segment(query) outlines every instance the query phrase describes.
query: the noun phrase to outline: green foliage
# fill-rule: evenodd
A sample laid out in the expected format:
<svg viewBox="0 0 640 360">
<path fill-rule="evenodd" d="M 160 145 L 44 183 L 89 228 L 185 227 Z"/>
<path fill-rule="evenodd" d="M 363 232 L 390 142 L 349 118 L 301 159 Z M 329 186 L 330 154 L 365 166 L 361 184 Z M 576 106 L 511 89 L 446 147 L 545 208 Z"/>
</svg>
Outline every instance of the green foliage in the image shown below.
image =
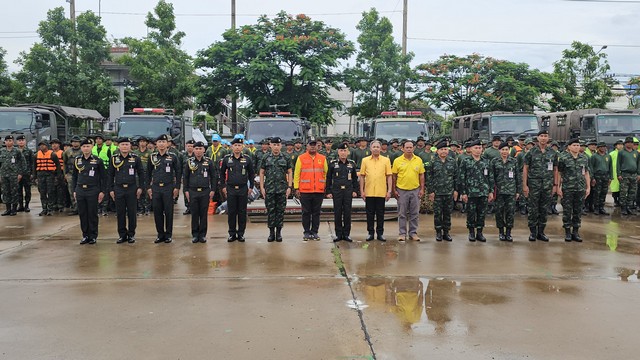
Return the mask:
<svg viewBox="0 0 640 360">
<path fill-rule="evenodd" d="M 145 23 L 149 30 L 147 37 L 143 39 L 127 38 L 122 39 L 122 43 L 129 47 L 129 53 L 120 58 L 121 63 L 130 67 L 130 74 L 135 84 L 127 90 L 125 108 L 131 108 L 135 106 L 173 108 L 179 113 L 191 107 L 189 96 L 194 96 L 196 76 L 190 56 L 180 48 L 182 39 L 186 33 L 176 30 L 175 18 L 173 5 L 163 0 L 160 0 L 154 9 L 154 14 L 148 12 Z"/>
<path fill-rule="evenodd" d="M 476 54 L 463 57 L 452 55 L 444 55 L 434 62 L 422 64 L 417 67 L 420 77 L 419 83 L 425 88 L 419 94 L 437 107 L 446 107 L 457 115 L 461 115 L 487 111 L 531 111 L 536 107 L 542 107 L 541 94 L 551 92 L 554 81 L 550 75 L 536 70 L 531 70 L 527 64 L 513 62 L 486 57 Z"/>
<path fill-rule="evenodd" d="M 553 96 L 549 103 L 553 111 L 593 108 L 603 108 L 613 99 L 612 87 L 615 83 L 612 77 L 606 74 L 610 69 L 605 53 L 595 52 L 592 46 L 574 40 L 570 49 L 564 49 L 562 59 L 554 63 L 554 76 L 559 84 L 553 90 Z"/>
<path fill-rule="evenodd" d="M 381 111 L 398 108 L 397 96 L 401 90 L 402 81 L 410 80 L 415 77 L 415 72 L 409 67 L 414 55 L 410 53 L 405 56 L 402 55 L 401 46 L 395 43 L 393 37 L 393 26 L 387 17 L 380 17 L 376 9 L 372 8 L 369 12 L 364 12 L 361 20 L 356 27 L 360 32 L 358 39 L 359 49 L 355 66 L 345 71 L 345 85 L 356 94 L 356 100 L 353 107 L 349 109 L 349 113 L 364 118 L 377 117 Z"/>
<path fill-rule="evenodd" d="M 629 108 L 631 109 L 635 109 L 640 108 L 640 77 L 636 77 L 636 78 L 631 79 L 628 84 L 632 86 L 636 85 L 635 86 L 635 89 L 631 90 L 628 91 L 629 99 Z"/>
<path fill-rule="evenodd" d="M 223 98 L 235 92 L 249 100 L 253 112 L 268 110 L 271 104 L 289 104 L 287 110 L 305 117 L 315 123 L 328 123 L 332 121 L 332 109 L 341 107 L 341 103 L 328 97 L 328 90 L 333 87 L 338 87 L 341 75 L 338 71 L 339 60 L 347 59 L 353 52 L 353 44 L 345 39 L 345 35 L 337 29 L 329 27 L 320 21 L 313 21 L 304 14 L 293 16 L 282 11 L 272 19 L 262 16 L 258 19 L 257 24 L 229 30 L 223 34 L 223 40 L 212 44 L 209 48 L 199 51 L 194 65 L 204 73 L 199 82 L 199 102 L 205 107 L 210 108 Z"/>
<path fill-rule="evenodd" d="M 7 64 L 5 60 L 6 52 L 4 48 L 0 47 L 0 106 L 5 105 L 12 104 L 13 102 L 12 96 L 13 90 L 13 82 L 8 72 Z"/>
<path fill-rule="evenodd" d="M 113 88 L 109 77 L 100 66 L 101 61 L 108 60 L 110 45 L 106 38 L 106 31 L 100 23 L 99 17 L 89 10 L 77 16 L 76 30 L 74 31 L 72 21 L 66 18 L 62 6 L 48 11 L 46 20 L 40 22 L 38 31 L 41 41 L 33 45 L 29 52 L 22 52 L 16 62 L 23 67 L 15 76 L 19 86 L 15 86 L 14 96 L 17 101 L 54 104 L 95 109 L 104 114 L 108 112 L 108 105 L 117 99 L 117 93 Z M 71 56 L 73 43 L 77 46 L 77 60 Z"/>
</svg>

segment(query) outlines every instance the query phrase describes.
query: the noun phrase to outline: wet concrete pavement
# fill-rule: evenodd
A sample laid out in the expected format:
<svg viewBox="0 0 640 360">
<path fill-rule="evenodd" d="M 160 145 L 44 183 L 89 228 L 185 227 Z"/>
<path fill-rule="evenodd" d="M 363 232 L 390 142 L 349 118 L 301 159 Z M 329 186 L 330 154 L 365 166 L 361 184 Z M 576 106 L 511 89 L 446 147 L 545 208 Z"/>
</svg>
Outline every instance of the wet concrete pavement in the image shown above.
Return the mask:
<svg viewBox="0 0 640 360">
<path fill-rule="evenodd" d="M 636 358 L 637 309 L 640 292 L 640 235 L 638 218 L 586 216 L 582 232 L 583 244 L 562 242 L 561 218 L 552 216 L 547 233 L 552 235 L 550 243 L 528 243 L 524 217 L 518 216 L 514 244 L 498 242 L 496 227 L 488 226 L 489 241 L 484 244 L 466 242 L 464 219 L 459 213 L 454 217 L 454 243 L 435 243 L 431 215 L 421 215 L 419 235 L 424 241 L 401 244 L 394 240 L 398 222 L 386 222 L 387 243 L 363 241 L 365 223 L 354 223 L 354 243 L 331 243 L 332 223 L 322 223 L 319 242 L 301 242 L 301 223 L 285 223 L 284 243 L 266 243 L 266 224 L 249 224 L 246 243 L 226 243 L 226 216 L 210 216 L 210 235 L 208 244 L 190 244 L 189 217 L 180 215 L 183 207 L 177 206 L 173 244 L 152 244 L 155 236 L 152 217 L 140 217 L 136 244 L 116 245 L 115 216 L 101 217 L 98 244 L 78 246 L 80 234 L 77 217 L 37 217 L 38 211 L 0 219 L 0 359 L 247 359 L 251 358 L 274 359 L 569 359 Z"/>
</svg>

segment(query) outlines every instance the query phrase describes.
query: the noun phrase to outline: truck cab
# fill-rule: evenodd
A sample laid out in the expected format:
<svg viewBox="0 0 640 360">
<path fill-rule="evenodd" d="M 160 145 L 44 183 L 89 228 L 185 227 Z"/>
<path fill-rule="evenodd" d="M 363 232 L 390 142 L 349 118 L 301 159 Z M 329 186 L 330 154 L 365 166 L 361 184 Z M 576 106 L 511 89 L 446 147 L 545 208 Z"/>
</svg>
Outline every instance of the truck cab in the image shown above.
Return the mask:
<svg viewBox="0 0 640 360">
<path fill-rule="evenodd" d="M 381 139 L 389 141 L 394 138 L 399 139 L 417 139 L 420 135 L 425 139 L 429 139 L 429 124 L 425 119 L 420 118 L 422 111 L 383 111 L 380 117 L 374 119 L 367 123 L 363 124 L 363 131 L 366 137 L 377 139 Z"/>
<path fill-rule="evenodd" d="M 309 135 L 309 131 L 311 127 L 309 122 L 305 119 L 289 112 L 259 112 L 258 115 L 247 120 L 244 128 L 245 138 L 260 141 L 266 138 L 279 137 L 284 141 L 290 141 L 296 139 L 301 139 L 305 144 Z"/>
<path fill-rule="evenodd" d="M 495 136 L 506 138 L 510 136 L 514 138 L 522 134 L 528 136 L 532 136 L 536 135 L 540 128 L 538 119 L 535 114 L 529 113 L 492 112 L 480 113 L 460 116 L 453 119 L 452 134 L 452 138 L 457 141 L 465 141 L 470 138 L 490 141 Z"/>
<path fill-rule="evenodd" d="M 172 109 L 154 108 L 135 108 L 130 112 L 120 117 L 117 121 L 117 137 L 129 137 L 133 139 L 137 139 L 143 136 L 149 139 L 154 139 L 163 134 L 168 134 L 173 138 L 180 149 L 184 149 L 185 141 L 192 138 L 193 125 L 190 118 L 185 117 L 175 116 Z"/>
</svg>

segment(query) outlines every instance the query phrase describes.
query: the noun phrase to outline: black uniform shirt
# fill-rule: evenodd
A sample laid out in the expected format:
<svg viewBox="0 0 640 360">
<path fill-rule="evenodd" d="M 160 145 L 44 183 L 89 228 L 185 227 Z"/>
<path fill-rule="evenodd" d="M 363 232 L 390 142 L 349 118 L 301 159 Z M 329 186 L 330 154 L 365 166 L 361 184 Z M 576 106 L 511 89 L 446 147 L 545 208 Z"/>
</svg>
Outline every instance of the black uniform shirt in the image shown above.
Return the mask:
<svg viewBox="0 0 640 360">
<path fill-rule="evenodd" d="M 331 194 L 332 190 L 336 192 L 346 190 L 350 192 L 359 192 L 359 187 L 355 161 L 348 159 L 344 162 L 338 159 L 329 161 L 326 184 L 326 192 Z"/>
<path fill-rule="evenodd" d="M 106 176 L 103 162 L 98 156 L 91 155 L 87 158 L 83 155 L 75 158 L 74 168 L 72 178 L 72 183 L 74 191 L 83 190 L 97 190 L 104 193 L 106 190 Z"/>
<path fill-rule="evenodd" d="M 116 154 L 111 157 L 108 169 L 108 176 L 107 189 L 109 192 L 113 190 L 114 186 L 127 187 L 125 188 L 134 187 L 138 184 L 138 187 L 144 189 L 146 185 L 145 172 L 140 157 L 130 152 L 125 158 L 122 154 Z"/>
<path fill-rule="evenodd" d="M 228 154 L 223 159 L 221 163 L 220 182 L 221 188 L 228 184 L 231 186 L 245 186 L 249 181 L 249 187 L 252 188 L 254 187 L 255 176 L 254 167 L 249 156 L 241 154 L 239 158 L 237 158 L 232 154 Z"/>
<path fill-rule="evenodd" d="M 179 161 L 178 156 L 168 151 L 163 155 L 158 152 L 154 152 L 149 158 L 147 166 L 147 173 L 149 176 L 148 182 L 152 185 L 157 185 L 161 187 L 167 187 L 172 186 L 176 189 L 179 189 L 181 185 L 182 175 L 182 170 Z"/>
<path fill-rule="evenodd" d="M 184 187 L 186 191 L 197 189 L 210 189 L 210 191 L 215 191 L 217 183 L 217 171 L 213 160 L 205 156 L 203 156 L 199 161 L 196 156 L 186 159 L 184 171 Z"/>
</svg>

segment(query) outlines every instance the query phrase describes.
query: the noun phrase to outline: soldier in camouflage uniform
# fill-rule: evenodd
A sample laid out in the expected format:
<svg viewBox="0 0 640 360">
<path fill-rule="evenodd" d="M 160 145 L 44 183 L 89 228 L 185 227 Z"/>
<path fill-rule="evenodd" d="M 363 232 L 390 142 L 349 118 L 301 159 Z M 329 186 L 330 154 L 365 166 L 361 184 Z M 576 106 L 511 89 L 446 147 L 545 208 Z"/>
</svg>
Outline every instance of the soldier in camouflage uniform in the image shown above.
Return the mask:
<svg viewBox="0 0 640 360">
<path fill-rule="evenodd" d="M 81 140 L 79 136 L 73 136 L 71 139 L 71 148 L 70 148 L 63 152 L 63 156 L 62 156 L 64 176 L 67 184 L 67 190 L 71 196 L 71 212 L 68 214 L 69 216 L 78 215 L 77 208 L 77 204 L 75 199 L 73 196 L 73 192 L 74 192 L 72 180 L 73 173 L 75 166 L 75 161 L 76 157 L 81 156 L 82 152 L 80 148 L 80 144 Z"/>
<path fill-rule="evenodd" d="M 499 241 L 505 241 L 512 242 L 513 240 L 511 233 L 513 226 L 516 201 L 521 193 L 521 173 L 519 172 L 517 160 L 509 155 L 510 149 L 508 143 L 504 142 L 499 145 L 500 157 L 492 159 L 491 164 L 496 192 L 496 200 L 495 204 L 496 212 L 495 216 L 496 220 L 496 225 L 499 230 Z"/>
<path fill-rule="evenodd" d="M 446 141 L 442 141 L 437 144 L 437 156 L 431 161 L 426 169 L 426 186 L 429 199 L 433 204 L 434 214 L 434 225 L 436 232 L 436 241 L 453 241 L 449 233 L 451 227 L 451 215 L 453 208 L 453 201 L 458 195 L 457 191 L 458 166 L 456 160 L 449 156 L 449 148 Z"/>
<path fill-rule="evenodd" d="M 282 239 L 281 232 L 284 220 L 284 214 L 287 202 L 287 197 L 291 194 L 293 179 L 292 166 L 287 156 L 281 153 L 281 138 L 275 137 L 270 140 L 271 152 L 262 159 L 260 167 L 260 189 L 265 201 L 265 206 L 267 210 L 268 224 L 270 232 L 267 242 L 271 242 L 276 241 L 281 243 Z"/>
<path fill-rule="evenodd" d="M 459 171 L 460 175 L 460 192 L 463 202 L 467 203 L 467 227 L 469 231 L 468 241 L 474 241 L 487 242 L 483 234 L 483 229 L 485 225 L 485 217 L 488 202 L 493 201 L 493 177 L 489 161 L 481 157 L 482 151 L 482 147 L 479 140 L 475 140 L 468 145 L 471 147 L 471 156 L 462 161 Z"/>
<path fill-rule="evenodd" d="M 350 154 L 350 159 L 356 163 L 357 171 L 359 171 L 361 166 L 362 160 L 364 158 L 371 155 L 371 150 L 367 146 L 367 140 L 361 137 L 358 141 L 358 147 L 352 150 Z"/>
<path fill-rule="evenodd" d="M 609 213 L 605 211 L 604 206 L 609 186 L 613 178 L 613 171 L 611 158 L 609 154 L 607 154 L 607 145 L 603 142 L 597 143 L 597 152 L 593 154 L 589 160 L 590 168 L 592 175 L 591 184 L 594 200 L 594 213 L 600 215 L 609 215 Z"/>
<path fill-rule="evenodd" d="M 148 179 L 147 166 L 149 158 L 153 151 L 148 147 L 149 143 L 148 139 L 144 137 L 140 137 L 137 142 L 138 146 L 138 149 L 133 151 L 132 152 L 139 157 L 144 166 L 143 167 L 145 174 L 145 179 Z M 142 195 L 138 199 L 138 214 L 141 215 L 142 214 L 149 215 L 151 210 L 151 202 L 147 191 L 144 191 Z"/>
<path fill-rule="evenodd" d="M 261 142 L 261 148 L 255 151 L 255 156 L 256 160 L 254 164 L 255 169 L 254 173 L 259 174 L 261 166 L 262 161 L 267 154 L 270 153 L 270 148 L 269 150 L 270 144 L 269 139 L 263 139 Z M 298 154 L 299 153 L 295 152 L 295 159 L 297 159 Z M 293 161 L 293 158 L 289 160 Z"/>
<path fill-rule="evenodd" d="M 185 142 L 185 149 L 180 154 L 181 164 L 183 171 L 183 175 L 186 171 L 186 165 L 188 159 L 194 156 L 194 150 L 195 140 L 191 139 Z M 185 194 L 188 189 L 186 186 L 183 186 L 183 192 L 184 204 L 186 208 L 182 215 L 187 215 L 191 214 L 191 210 L 189 204 L 189 200 Z M 215 163 L 214 166 L 217 170 L 219 168 L 218 163 Z"/>
<path fill-rule="evenodd" d="M 557 193 L 562 198 L 563 214 L 563 226 L 565 230 L 565 241 L 570 242 L 570 241 L 583 242 L 578 232 L 581 222 L 582 208 L 586 197 L 590 192 L 590 187 L 589 160 L 586 155 L 581 152 L 578 138 L 567 141 L 568 152 L 564 152 L 559 158 L 558 162 L 556 178 L 558 182 Z"/>
<path fill-rule="evenodd" d="M 3 201 L 6 206 L 6 210 L 1 216 L 9 215 L 14 216 L 17 214 L 18 202 L 18 184 L 25 172 L 26 166 L 22 151 L 14 146 L 14 139 L 13 135 L 6 135 L 4 141 L 6 147 L 0 150 L 0 180 L 2 187 Z"/>
<path fill-rule="evenodd" d="M 425 143 L 425 145 L 418 153 L 414 154 L 418 156 L 422 159 L 425 169 L 429 166 L 434 159 L 435 155 L 431 150 L 431 141 L 422 140 L 422 143 Z M 433 213 L 434 205 L 434 201 L 430 200 L 429 196 L 426 192 L 420 200 L 420 213 L 425 214 L 429 214 Z"/>
<path fill-rule="evenodd" d="M 35 163 L 35 155 L 33 151 L 26 146 L 26 139 L 24 134 L 21 134 L 16 137 L 18 147 L 22 152 L 23 156 L 25 159 L 25 170 L 19 183 L 18 200 L 18 212 L 30 212 L 29 204 L 31 200 L 31 186 L 32 182 L 31 180 L 34 175 Z"/>
<path fill-rule="evenodd" d="M 524 164 L 524 157 L 528 151 L 529 151 L 534 147 L 534 143 L 532 138 L 525 138 L 523 150 L 516 154 L 515 157 L 518 167 L 518 171 L 522 180 Z M 527 197 L 522 193 L 518 201 L 517 205 L 519 206 L 519 210 L 521 215 L 528 215 L 528 210 Z"/>
<path fill-rule="evenodd" d="M 324 140 L 324 148 L 318 150 L 318 153 L 324 155 L 328 163 L 333 160 L 337 159 L 337 151 L 332 148 L 333 144 L 332 139 L 328 138 Z"/>
<path fill-rule="evenodd" d="M 499 147 L 501 145 L 502 141 L 501 137 L 496 135 L 492 139 L 491 146 L 487 148 L 483 151 L 482 158 L 489 160 L 489 162 L 492 162 L 493 160 L 501 157 L 501 153 Z"/>
<path fill-rule="evenodd" d="M 557 166 L 557 153 L 548 150 L 547 145 L 549 139 L 548 130 L 541 130 L 537 135 L 538 144 L 525 154 L 524 158 L 523 177 L 523 194 L 528 197 L 528 224 L 530 231 L 529 241 L 533 241 L 540 240 L 548 243 L 549 239 L 544 232 L 547 221 L 547 210 L 553 194 L 556 192 L 557 184 L 554 184 L 554 172 Z"/>
<path fill-rule="evenodd" d="M 617 175 L 620 185 L 620 201 L 622 209 L 621 212 L 622 215 L 636 215 L 635 211 L 631 208 L 632 204 L 636 197 L 637 184 L 640 179 L 640 154 L 633 149 L 633 137 L 627 137 L 624 141 L 624 149 L 618 152 L 617 165 Z"/>
</svg>

